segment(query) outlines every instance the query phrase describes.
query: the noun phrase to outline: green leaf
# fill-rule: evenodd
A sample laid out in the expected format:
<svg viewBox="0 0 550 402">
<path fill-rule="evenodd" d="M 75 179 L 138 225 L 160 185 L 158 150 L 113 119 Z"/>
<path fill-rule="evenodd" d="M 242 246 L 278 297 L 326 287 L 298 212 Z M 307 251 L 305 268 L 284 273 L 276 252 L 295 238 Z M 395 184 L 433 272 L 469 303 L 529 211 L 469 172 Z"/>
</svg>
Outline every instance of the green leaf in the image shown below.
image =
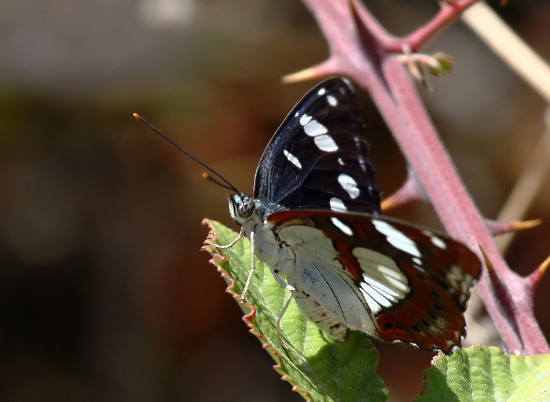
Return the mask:
<svg viewBox="0 0 550 402">
<path fill-rule="evenodd" d="M 211 260 L 228 284 L 228 292 L 234 296 L 246 314 L 243 318 L 276 362 L 275 369 L 283 375 L 283 379 L 289 381 L 304 398 L 316 401 L 386 401 L 388 393 L 381 380 L 376 374 L 378 356 L 372 344 L 363 333 L 352 332 L 345 342 L 340 342 L 330 339 L 309 320 L 304 316 L 293 301 L 283 316 L 281 323 L 281 335 L 283 348 L 277 334 L 276 322 L 286 301 L 290 296 L 289 292 L 276 282 L 268 267 L 256 259 L 256 271 L 252 279 L 246 298 L 246 303 L 240 302 L 237 295 L 241 293 L 251 268 L 250 242 L 244 238 L 230 248 L 218 249 L 215 244 L 229 244 L 238 235 L 216 221 L 205 221 L 212 229 L 204 248 L 215 257 Z"/>
<path fill-rule="evenodd" d="M 495 347 L 476 346 L 468 349 L 460 350 L 449 356 L 439 355 L 434 360 L 436 365 L 425 372 L 424 393 L 415 401 L 481 401 L 485 402 L 498 401 L 550 401 L 550 355 L 522 356 L 507 355 Z"/>
</svg>

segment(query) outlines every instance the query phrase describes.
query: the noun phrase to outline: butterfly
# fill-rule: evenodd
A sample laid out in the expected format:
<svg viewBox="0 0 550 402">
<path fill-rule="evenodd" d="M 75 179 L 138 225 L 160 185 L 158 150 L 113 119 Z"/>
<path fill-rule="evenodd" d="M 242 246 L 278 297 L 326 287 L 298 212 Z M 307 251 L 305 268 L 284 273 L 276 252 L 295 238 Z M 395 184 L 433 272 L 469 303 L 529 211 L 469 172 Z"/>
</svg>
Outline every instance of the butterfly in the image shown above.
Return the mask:
<svg viewBox="0 0 550 402">
<path fill-rule="evenodd" d="M 269 266 L 276 280 L 288 289 L 301 311 L 321 329 L 336 340 L 344 340 L 349 330 L 361 331 L 376 339 L 410 343 L 426 351 L 439 351 L 449 354 L 461 346 L 466 330 L 463 316 L 472 288 L 480 274 L 481 267 L 479 259 L 467 246 L 444 235 L 382 214 L 380 206 L 380 192 L 375 185 L 373 168 L 367 156 L 368 149 L 365 127 L 360 115 L 360 107 L 351 82 L 345 78 L 337 77 L 323 81 L 306 94 L 285 119 L 273 136 L 262 155 L 255 174 L 253 197 L 237 191 L 228 196 L 230 214 L 251 242 L 255 255 Z"/>
</svg>

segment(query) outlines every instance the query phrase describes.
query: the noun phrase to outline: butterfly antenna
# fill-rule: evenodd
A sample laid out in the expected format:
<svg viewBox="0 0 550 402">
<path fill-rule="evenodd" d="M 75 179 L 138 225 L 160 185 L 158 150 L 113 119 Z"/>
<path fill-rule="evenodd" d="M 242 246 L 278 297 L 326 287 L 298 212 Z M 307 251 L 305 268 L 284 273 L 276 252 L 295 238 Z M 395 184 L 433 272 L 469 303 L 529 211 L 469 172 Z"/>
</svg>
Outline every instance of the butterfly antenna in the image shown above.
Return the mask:
<svg viewBox="0 0 550 402">
<path fill-rule="evenodd" d="M 203 179 L 204 179 L 213 183 L 223 188 L 237 192 L 238 192 L 234 187 L 221 182 L 217 180 L 208 174 L 209 173 L 204 172 L 202 175 Z"/>
<path fill-rule="evenodd" d="M 186 150 L 170 138 L 157 128 L 142 117 L 137 113 L 133 113 L 134 118 L 141 122 L 160 136 L 173 145 L 187 156 L 200 165 L 219 178 L 221 181 L 213 178 L 206 173 L 202 174 L 204 178 L 222 187 L 230 190 L 236 192 L 234 193 L 239 193 L 238 189 L 234 186 L 226 179 L 223 176 Z"/>
</svg>

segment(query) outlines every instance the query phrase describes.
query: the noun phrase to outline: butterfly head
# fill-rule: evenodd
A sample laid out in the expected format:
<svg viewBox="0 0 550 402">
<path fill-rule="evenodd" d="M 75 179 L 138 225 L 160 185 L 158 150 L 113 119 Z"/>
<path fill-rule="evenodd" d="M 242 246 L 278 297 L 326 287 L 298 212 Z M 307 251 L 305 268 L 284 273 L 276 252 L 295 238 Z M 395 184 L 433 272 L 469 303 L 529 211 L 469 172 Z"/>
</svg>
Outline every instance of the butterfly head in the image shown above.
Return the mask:
<svg viewBox="0 0 550 402">
<path fill-rule="evenodd" d="M 235 193 L 228 196 L 229 209 L 231 217 L 238 223 L 242 225 L 253 215 L 256 208 L 255 204 L 255 200 L 251 197 L 243 193 Z"/>
</svg>

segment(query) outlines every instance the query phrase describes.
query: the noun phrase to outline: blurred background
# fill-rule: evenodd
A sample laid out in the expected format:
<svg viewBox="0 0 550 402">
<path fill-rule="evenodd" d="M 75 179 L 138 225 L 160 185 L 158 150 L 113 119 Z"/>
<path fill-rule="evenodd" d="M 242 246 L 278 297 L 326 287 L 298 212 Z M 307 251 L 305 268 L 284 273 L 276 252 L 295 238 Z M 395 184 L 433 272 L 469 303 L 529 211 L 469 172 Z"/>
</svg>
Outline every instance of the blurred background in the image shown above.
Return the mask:
<svg viewBox="0 0 550 402">
<path fill-rule="evenodd" d="M 174 139 L 223 174 L 243 191 L 250 192 L 256 164 L 266 143 L 284 116 L 313 83 L 282 85 L 280 77 L 326 59 L 327 45 L 306 7 L 297 0 L 181 0 L 0 1 L 0 400 L 5 401 L 280 401 L 301 400 L 271 367 L 273 363 L 241 321 L 239 308 L 224 291 L 225 285 L 200 248 L 208 230 L 200 222 L 205 216 L 232 226 L 227 209 L 225 191 L 200 179 L 203 169 L 131 117 L 137 111 Z M 452 74 L 429 80 L 436 91 L 421 90 L 444 140 L 480 209 L 489 218 L 495 218 L 543 131 L 544 102 L 492 54 L 459 20 L 429 45 L 427 51 L 445 51 L 456 59 Z M 406 163 L 366 93 L 360 93 L 379 186 L 387 196 L 405 179 Z M 408 400 L 420 390 L 423 368 L 429 364 L 430 357 L 403 345 L 378 345 L 381 353 L 380 373 L 392 390 L 392 401 Z M 512 267 L 523 274 L 531 271 L 549 254 L 550 186 L 545 185 L 530 209 L 528 218 L 543 218 L 542 226 L 519 235 L 506 256 Z M 546 59 L 550 59 L 550 3 L 540 0 L 492 4 L 509 24 Z M 394 34 L 404 34 L 428 20 L 438 8 L 436 0 L 366 0 L 366 5 Z M 549 300 L 550 280 L 543 280 L 535 301 L 538 319 L 546 334 L 550 334 Z M 393 212 L 398 216 L 435 227 L 439 225 L 429 206 L 415 205 Z"/>
</svg>

